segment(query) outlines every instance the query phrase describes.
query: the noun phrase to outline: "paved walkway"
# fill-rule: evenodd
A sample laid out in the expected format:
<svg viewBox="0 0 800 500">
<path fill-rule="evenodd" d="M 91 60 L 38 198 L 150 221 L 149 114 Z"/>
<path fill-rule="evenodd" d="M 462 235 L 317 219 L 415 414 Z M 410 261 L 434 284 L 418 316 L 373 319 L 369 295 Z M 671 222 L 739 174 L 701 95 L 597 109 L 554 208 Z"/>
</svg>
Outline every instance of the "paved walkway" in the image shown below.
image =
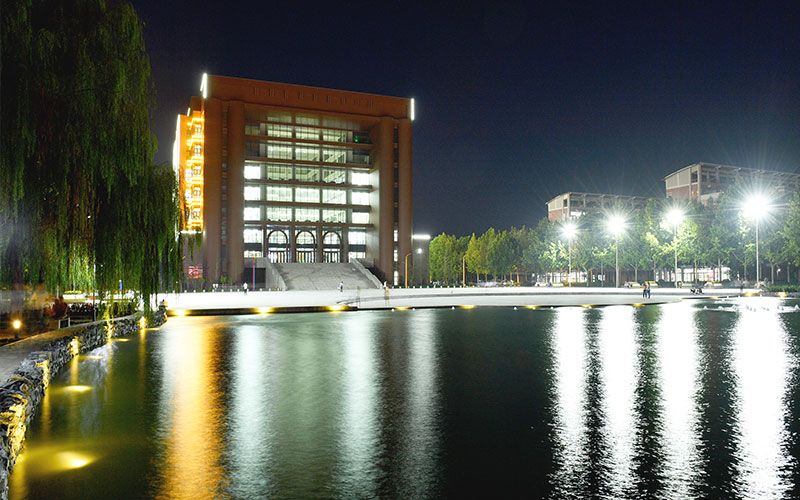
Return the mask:
<svg viewBox="0 0 800 500">
<path fill-rule="evenodd" d="M 388 302 L 382 290 L 369 290 L 291 291 L 235 292 L 216 292 L 173 294 L 158 296 L 167 300 L 169 314 L 196 313 L 209 313 L 218 314 L 248 312 L 257 312 L 266 308 L 311 308 L 347 306 L 359 309 L 384 309 L 400 307 L 510 306 L 597 306 L 621 304 L 636 305 L 674 302 L 686 298 L 706 298 L 714 296 L 740 296 L 740 289 L 716 289 L 701 295 L 692 295 L 688 289 L 654 289 L 650 299 L 642 299 L 641 289 L 591 288 L 580 287 L 562 288 L 522 287 L 504 288 L 473 288 L 452 288 L 390 289 Z"/>
</svg>

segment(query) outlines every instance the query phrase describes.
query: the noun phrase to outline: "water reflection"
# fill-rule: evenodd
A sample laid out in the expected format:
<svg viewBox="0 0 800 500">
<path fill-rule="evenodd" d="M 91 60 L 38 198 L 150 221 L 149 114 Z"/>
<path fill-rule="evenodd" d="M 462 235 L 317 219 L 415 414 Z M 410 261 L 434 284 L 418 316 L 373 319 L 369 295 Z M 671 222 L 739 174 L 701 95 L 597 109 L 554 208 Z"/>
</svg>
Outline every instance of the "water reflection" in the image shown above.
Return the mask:
<svg viewBox="0 0 800 500">
<path fill-rule="evenodd" d="M 184 321 L 164 338 L 161 354 L 161 369 L 164 376 L 159 407 L 161 411 L 157 429 L 163 450 L 158 468 L 161 481 L 157 488 L 157 497 L 175 499 L 219 498 L 224 474 L 220 461 L 222 450 L 222 416 L 220 382 L 212 364 L 214 353 L 214 334 L 206 331 L 208 318 L 191 318 Z"/>
<path fill-rule="evenodd" d="M 584 488 L 588 454 L 587 446 L 586 405 L 586 374 L 588 367 L 583 309 L 575 308 L 562 308 L 555 311 L 556 318 L 553 329 L 553 345 L 552 352 L 554 372 L 553 376 L 554 462 L 555 471 L 551 482 L 556 498 L 567 498 L 576 497 Z"/>
<path fill-rule="evenodd" d="M 661 472 L 664 497 L 677 500 L 691 498 L 699 472 L 700 458 L 698 454 L 700 444 L 698 399 L 701 388 L 699 373 L 696 325 L 691 304 L 682 303 L 666 306 L 657 326 L 658 380 L 661 397 L 661 446 L 663 455 Z"/>
<path fill-rule="evenodd" d="M 634 309 L 625 305 L 604 308 L 599 327 L 598 348 L 601 369 L 599 382 L 602 395 L 601 405 L 604 418 L 601 431 L 604 437 L 604 445 L 608 457 L 606 465 L 607 474 L 604 478 L 603 489 L 613 498 L 627 498 L 635 484 L 633 469 L 634 447 L 636 434 L 637 418 L 634 412 L 635 393 L 638 381 L 638 362 L 634 323 Z"/>
<path fill-rule="evenodd" d="M 741 495 L 745 498 L 784 498 L 792 485 L 790 471 L 794 463 L 789 451 L 790 441 L 787 426 L 790 415 L 786 400 L 790 379 L 790 355 L 787 333 L 776 311 L 779 300 L 763 298 L 762 308 L 741 308 L 740 319 L 735 333 L 732 364 L 736 379 L 735 411 L 737 418 L 737 433 L 736 468 Z"/>
</svg>

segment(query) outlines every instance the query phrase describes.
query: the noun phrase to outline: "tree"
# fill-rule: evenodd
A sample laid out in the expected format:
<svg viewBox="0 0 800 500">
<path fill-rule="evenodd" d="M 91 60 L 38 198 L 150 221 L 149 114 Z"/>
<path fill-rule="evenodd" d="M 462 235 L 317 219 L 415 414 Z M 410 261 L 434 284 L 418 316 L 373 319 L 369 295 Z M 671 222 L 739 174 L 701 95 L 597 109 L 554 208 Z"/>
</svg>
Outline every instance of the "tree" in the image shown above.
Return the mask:
<svg viewBox="0 0 800 500">
<path fill-rule="evenodd" d="M 119 1 L 17 0 L 0 11 L 2 46 L 2 132 L 0 136 L 0 240 L 0 283 L 19 285 L 24 282 L 45 282 L 49 287 L 73 285 L 115 289 L 119 279 L 147 295 L 157 290 L 157 272 L 170 265 L 176 273 L 181 245 L 176 232 L 176 182 L 172 169 L 152 166 L 151 159 L 157 143 L 150 133 L 150 113 L 154 105 L 149 61 L 145 50 L 141 24 L 131 4 Z"/>
</svg>

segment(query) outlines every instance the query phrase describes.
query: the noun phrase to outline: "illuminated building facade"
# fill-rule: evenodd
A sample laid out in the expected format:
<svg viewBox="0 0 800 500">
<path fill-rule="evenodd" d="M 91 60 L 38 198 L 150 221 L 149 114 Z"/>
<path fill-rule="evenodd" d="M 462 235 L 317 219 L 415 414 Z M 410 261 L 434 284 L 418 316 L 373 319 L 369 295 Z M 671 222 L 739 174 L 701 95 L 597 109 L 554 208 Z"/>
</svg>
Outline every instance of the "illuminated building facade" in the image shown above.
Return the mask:
<svg viewBox="0 0 800 500">
<path fill-rule="evenodd" d="M 237 284 L 254 273 L 262 273 L 268 262 L 349 262 L 353 258 L 365 259 L 383 280 L 400 282 L 405 278 L 402 257 L 411 251 L 412 215 L 411 184 L 413 99 L 393 97 L 209 75 L 202 76 L 201 96 L 192 97 L 188 113 L 178 117 L 174 160 L 180 171 L 183 210 L 188 230 L 203 232 L 201 249 L 183 270 L 189 274 L 202 270 L 202 277 L 214 284 L 224 277 Z"/>
<path fill-rule="evenodd" d="M 605 212 L 617 208 L 621 208 L 629 210 L 637 210 L 645 207 L 651 198 L 644 197 L 580 192 L 567 192 L 559 195 L 547 202 L 548 220 L 558 222 L 580 217 L 589 213 Z"/>
<path fill-rule="evenodd" d="M 678 200 L 686 200 L 693 199 L 705 204 L 713 203 L 723 191 L 732 186 L 738 181 L 745 182 L 755 187 L 770 191 L 774 197 L 779 198 L 791 193 L 800 191 L 800 174 L 747 168 L 709 163 L 695 163 L 667 175 L 664 179 L 666 190 L 666 197 Z"/>
</svg>

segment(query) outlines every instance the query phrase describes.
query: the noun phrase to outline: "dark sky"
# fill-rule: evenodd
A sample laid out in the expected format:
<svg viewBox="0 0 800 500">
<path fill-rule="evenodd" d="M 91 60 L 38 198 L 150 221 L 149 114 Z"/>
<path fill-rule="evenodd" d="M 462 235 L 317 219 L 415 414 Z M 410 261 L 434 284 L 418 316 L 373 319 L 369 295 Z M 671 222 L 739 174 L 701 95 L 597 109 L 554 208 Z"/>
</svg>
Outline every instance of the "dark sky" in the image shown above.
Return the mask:
<svg viewBox="0 0 800 500">
<path fill-rule="evenodd" d="M 156 162 L 170 162 L 176 114 L 185 112 L 190 96 L 198 94 L 202 72 L 238 77 L 415 98 L 414 147 L 414 232 L 463 234 L 533 224 L 546 215 L 545 202 L 565 190 L 663 196 L 663 176 L 690 163 L 699 161 L 800 172 L 800 1 L 754 3 L 750 6 L 690 2 L 690 8 L 627 6 L 599 2 L 593 7 L 561 1 L 557 7 L 543 9 L 532 2 L 493 2 L 466 8 L 467 2 L 440 4 L 328 2 L 323 8 L 309 2 L 227 2 L 211 5 L 198 1 L 132 1 L 143 22 L 157 98 L 154 126 L 160 145 Z"/>
</svg>

